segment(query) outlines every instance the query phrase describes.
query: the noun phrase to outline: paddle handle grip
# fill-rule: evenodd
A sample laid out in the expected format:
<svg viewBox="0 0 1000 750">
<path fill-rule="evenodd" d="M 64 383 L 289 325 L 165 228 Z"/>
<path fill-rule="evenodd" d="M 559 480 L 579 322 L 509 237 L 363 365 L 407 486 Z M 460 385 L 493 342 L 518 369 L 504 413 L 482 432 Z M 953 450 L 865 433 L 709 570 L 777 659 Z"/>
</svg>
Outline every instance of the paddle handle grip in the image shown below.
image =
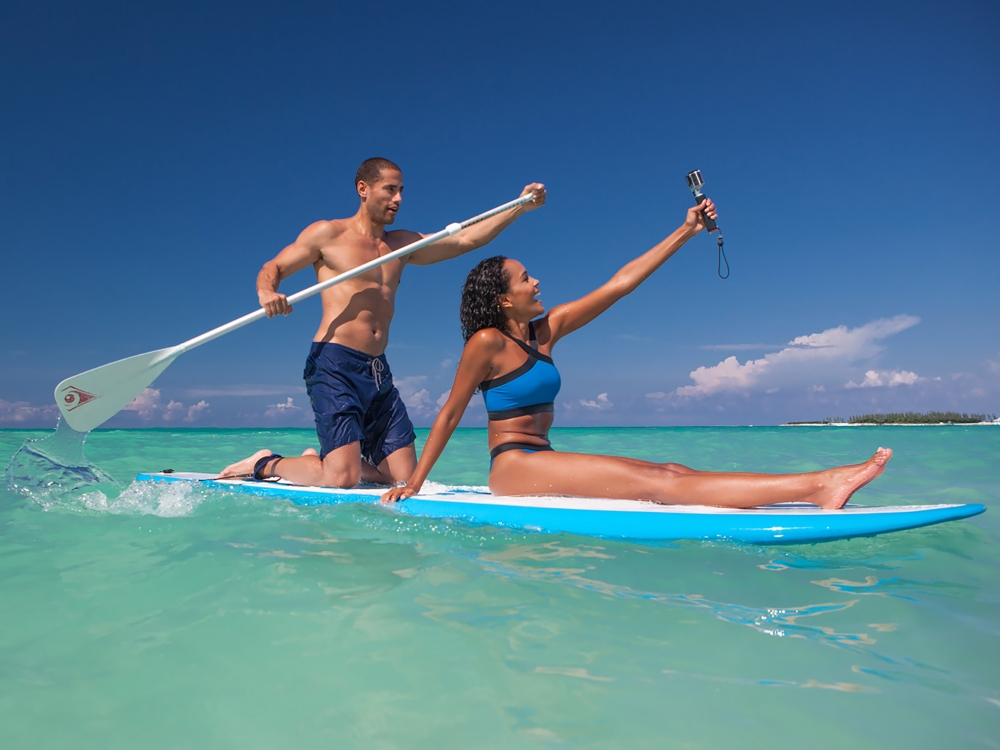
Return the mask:
<svg viewBox="0 0 1000 750">
<path fill-rule="evenodd" d="M 707 215 L 706 211 L 702 210 L 702 216 L 705 223 L 705 226 L 708 232 L 712 232 L 716 230 L 717 226 L 716 222 Z M 697 205 L 704 203 L 708 198 L 704 195 L 699 193 L 695 195 Z"/>
<path fill-rule="evenodd" d="M 286 301 L 292 305 L 335 285 L 356 277 L 388 262 L 407 255 L 457 233 L 468 227 L 529 202 L 533 199 L 534 191 L 460 223 L 449 224 L 446 228 L 362 265 L 288 296 Z M 190 350 L 267 316 L 262 308 L 178 345 L 178 354 Z"/>
</svg>

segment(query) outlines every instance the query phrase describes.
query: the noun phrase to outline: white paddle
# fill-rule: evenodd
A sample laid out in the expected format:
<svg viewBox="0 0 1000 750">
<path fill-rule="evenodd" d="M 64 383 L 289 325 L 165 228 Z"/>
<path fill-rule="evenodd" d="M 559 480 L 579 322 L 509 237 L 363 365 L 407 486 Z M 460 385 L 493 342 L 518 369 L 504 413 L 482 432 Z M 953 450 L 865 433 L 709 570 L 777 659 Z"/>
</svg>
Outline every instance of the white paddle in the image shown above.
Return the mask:
<svg viewBox="0 0 1000 750">
<path fill-rule="evenodd" d="M 68 378 L 57 385 L 54 393 L 56 402 L 67 424 L 78 432 L 89 432 L 108 420 L 130 403 L 166 369 L 181 354 L 267 316 L 262 308 L 175 346 L 122 359 Z M 360 275 L 387 262 L 402 257 L 460 231 L 465 228 L 530 201 L 534 193 L 530 193 L 461 223 L 452 223 L 440 231 L 337 276 L 314 285 L 287 297 L 289 303 L 294 304 L 330 287 Z"/>
</svg>

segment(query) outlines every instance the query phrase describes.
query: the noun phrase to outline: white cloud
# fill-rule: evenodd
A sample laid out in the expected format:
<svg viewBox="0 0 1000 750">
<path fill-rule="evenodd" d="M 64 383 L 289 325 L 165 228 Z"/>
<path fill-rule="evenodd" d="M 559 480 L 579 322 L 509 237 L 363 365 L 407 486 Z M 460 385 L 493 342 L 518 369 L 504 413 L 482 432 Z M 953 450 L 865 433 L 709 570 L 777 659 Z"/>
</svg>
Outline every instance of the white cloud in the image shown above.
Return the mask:
<svg viewBox="0 0 1000 750">
<path fill-rule="evenodd" d="M 891 387 L 902 385 L 912 385 L 921 379 L 916 373 L 909 371 L 886 371 L 878 372 L 874 370 L 868 370 L 865 374 L 864 380 L 860 384 L 850 381 L 843 385 L 846 389 L 880 387 L 886 386 Z"/>
<path fill-rule="evenodd" d="M 189 407 L 179 401 L 169 399 L 165 407 L 162 403 L 161 390 L 147 387 L 128 405 L 122 411 L 135 411 L 143 422 L 148 422 L 159 416 L 165 423 L 180 420 L 187 422 L 194 422 L 201 414 L 209 409 L 210 404 L 203 400 Z"/>
<path fill-rule="evenodd" d="M 0 423 L 7 424 L 19 424 L 54 419 L 58 416 L 59 412 L 56 405 L 35 406 L 27 402 L 10 402 L 0 398 Z"/>
<path fill-rule="evenodd" d="M 423 388 L 423 384 L 427 380 L 427 376 L 421 375 L 416 376 L 410 376 L 402 378 L 394 378 L 394 384 L 399 392 L 402 399 L 407 403 L 407 399 L 419 390 Z"/>
<path fill-rule="evenodd" d="M 820 333 L 797 337 L 789 345 L 816 348 L 832 348 L 851 353 L 856 360 L 874 355 L 884 348 L 874 343 L 916 325 L 921 321 L 918 317 L 906 315 L 898 315 L 891 318 L 877 320 L 854 329 L 848 329 L 843 325 Z"/>
<path fill-rule="evenodd" d="M 407 408 L 417 412 L 433 410 L 433 404 L 428 390 L 425 388 L 410 395 L 409 399 L 406 403 Z"/>
<path fill-rule="evenodd" d="M 841 383 L 851 374 L 853 363 L 874 356 L 885 348 L 878 342 L 919 323 L 919 318 L 907 315 L 898 315 L 892 318 L 877 320 L 853 329 L 842 325 L 819 333 L 797 337 L 781 350 L 741 364 L 734 355 L 711 367 L 701 366 L 689 374 L 695 385 L 681 386 L 673 393 L 681 399 L 698 398 L 722 392 L 747 392 L 752 390 L 804 385 L 809 382 L 837 377 Z"/>
<path fill-rule="evenodd" d="M 662 391 L 657 391 L 659 392 L 646 393 L 645 397 L 654 401 L 661 401 L 667 397 L 666 393 Z"/>
<path fill-rule="evenodd" d="M 269 405 L 266 411 L 264 412 L 264 416 L 272 419 L 279 418 L 286 418 L 292 416 L 299 416 L 303 411 L 302 407 L 295 405 L 292 397 L 288 397 L 285 402 Z"/>
<path fill-rule="evenodd" d="M 178 401 L 170 400 L 165 409 L 163 415 L 164 421 L 172 421 L 183 418 L 185 411 L 184 404 Z"/>
<path fill-rule="evenodd" d="M 920 379 L 913 371 L 895 371 L 887 374 L 892 375 L 889 379 L 889 386 L 892 387 L 900 385 L 912 385 Z"/>
<path fill-rule="evenodd" d="M 187 415 L 183 420 L 187 422 L 192 422 L 196 421 L 202 412 L 208 412 L 210 405 L 207 401 L 202 400 L 188 408 Z"/>
<path fill-rule="evenodd" d="M 137 412 L 140 418 L 145 422 L 153 418 L 157 413 L 161 407 L 160 401 L 161 395 L 159 390 L 147 387 L 130 403 L 122 411 L 132 411 Z"/>
<path fill-rule="evenodd" d="M 429 391 L 424 385 L 429 377 L 422 375 L 396 379 L 394 383 L 411 417 L 429 417 L 437 413 L 439 407 L 432 398 Z"/>
<path fill-rule="evenodd" d="M 607 392 L 598 395 L 596 400 L 588 400 L 580 399 L 579 401 L 580 405 L 591 409 L 604 410 L 611 408 L 614 404 L 609 400 Z"/>
<path fill-rule="evenodd" d="M 436 402 L 439 408 L 443 408 L 451 394 L 451 389 L 449 389 L 440 395 Z"/>
</svg>

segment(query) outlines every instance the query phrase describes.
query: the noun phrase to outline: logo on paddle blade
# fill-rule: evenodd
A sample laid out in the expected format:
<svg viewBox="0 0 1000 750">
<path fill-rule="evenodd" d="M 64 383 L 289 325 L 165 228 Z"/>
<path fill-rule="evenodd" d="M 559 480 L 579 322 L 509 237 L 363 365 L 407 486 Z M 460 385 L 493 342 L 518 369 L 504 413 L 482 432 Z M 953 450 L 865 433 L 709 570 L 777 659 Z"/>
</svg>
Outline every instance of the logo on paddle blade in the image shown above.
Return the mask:
<svg viewBox="0 0 1000 750">
<path fill-rule="evenodd" d="M 92 394 L 70 385 L 65 388 L 61 391 L 64 405 L 66 411 L 71 411 L 95 399 L 99 398 L 99 396 Z"/>
</svg>

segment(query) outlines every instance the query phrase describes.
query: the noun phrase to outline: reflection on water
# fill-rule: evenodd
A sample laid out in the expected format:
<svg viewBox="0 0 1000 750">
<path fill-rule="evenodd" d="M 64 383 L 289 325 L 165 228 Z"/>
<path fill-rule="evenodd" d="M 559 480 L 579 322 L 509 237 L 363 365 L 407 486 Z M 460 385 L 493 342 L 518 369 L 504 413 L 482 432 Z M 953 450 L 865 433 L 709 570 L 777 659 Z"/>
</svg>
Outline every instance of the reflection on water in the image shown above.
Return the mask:
<svg viewBox="0 0 1000 750">
<path fill-rule="evenodd" d="M 977 587 L 938 581 L 921 581 L 898 578 L 880 579 L 875 576 L 866 576 L 863 582 L 835 578 L 813 581 L 813 583 L 833 591 L 855 595 L 867 595 L 890 596 L 918 602 L 922 598 L 913 594 L 931 594 L 956 598 L 974 598 L 978 591 Z"/>
<path fill-rule="evenodd" d="M 961 694 L 962 690 L 953 680 L 926 674 L 926 671 L 945 673 L 945 671 L 922 663 L 916 663 L 909 659 L 903 659 L 909 664 L 920 669 L 922 671 L 905 671 L 898 669 L 874 669 L 853 665 L 852 669 L 855 673 L 879 678 L 891 682 L 913 684 L 950 694 Z"/>
<path fill-rule="evenodd" d="M 854 683 L 839 682 L 833 683 L 826 683 L 810 678 L 803 681 L 779 680 L 768 679 L 756 680 L 749 679 L 700 674 L 689 672 L 681 672 L 677 670 L 661 670 L 663 674 L 682 674 L 687 677 L 692 677 L 697 679 L 734 685 L 746 685 L 766 687 L 814 689 L 823 689 L 844 692 L 878 692 L 874 688 Z"/>
<path fill-rule="evenodd" d="M 666 593 L 602 581 L 596 575 L 602 560 L 615 558 L 601 547 L 583 545 L 577 547 L 553 541 L 538 545 L 518 544 L 496 551 L 483 553 L 474 559 L 489 572 L 514 579 L 568 586 L 620 599 L 647 601 L 690 610 L 700 610 L 721 621 L 752 629 L 760 634 L 780 638 L 797 638 L 859 654 L 885 666 L 851 666 L 855 673 L 889 681 L 921 686 L 952 694 L 958 689 L 948 670 L 921 661 L 876 650 L 876 635 L 897 631 L 896 623 L 876 622 L 867 624 L 868 632 L 844 632 L 820 623 L 828 616 L 841 614 L 862 603 L 861 595 L 873 594 L 921 601 L 920 593 L 973 599 L 978 591 L 973 587 L 937 582 L 898 579 L 882 580 L 870 575 L 863 581 L 832 579 L 811 582 L 837 594 L 847 594 L 855 597 L 841 602 L 821 602 L 792 607 L 756 607 L 711 599 L 695 593 Z M 872 689 L 853 683 L 805 679 L 797 681 L 749 681 L 754 685 L 821 689 L 848 692 L 868 692 Z M 439 611 L 438 616 L 462 619 L 462 612 Z M 783 566 L 758 565 L 765 570 L 781 570 Z M 734 680 L 704 676 L 708 679 Z"/>
<path fill-rule="evenodd" d="M 565 667 L 538 666 L 531 671 L 536 674 L 559 675 L 599 682 L 614 682 L 616 678 L 594 675 L 590 674 L 585 668 Z"/>
<path fill-rule="evenodd" d="M 61 505 L 70 504 L 83 493 L 96 493 L 105 498 L 117 496 L 121 488 L 113 478 L 97 466 L 88 462 L 84 454 L 84 445 L 89 434 L 77 432 L 60 419 L 56 429 L 53 434 L 43 438 L 26 440 L 10 460 L 5 472 L 6 485 L 11 490 L 28 497 L 46 509 Z"/>
<path fill-rule="evenodd" d="M 858 600 L 836 603 L 826 602 L 796 607 L 760 608 L 711 600 L 694 593 L 661 593 L 639 590 L 624 585 L 607 583 L 591 577 L 592 567 L 541 567 L 519 564 L 517 560 L 547 561 L 559 558 L 606 558 L 610 556 L 590 547 L 564 547 L 555 541 L 541 545 L 517 545 L 496 553 L 484 553 L 478 557 L 480 564 L 496 574 L 517 579 L 565 584 L 618 598 L 649 601 L 696 610 L 709 611 L 720 620 L 752 628 L 763 634 L 776 637 L 799 637 L 834 646 L 857 649 L 874 644 L 874 640 L 864 633 L 840 633 L 833 629 L 803 620 L 846 610 L 855 605 Z"/>
</svg>

